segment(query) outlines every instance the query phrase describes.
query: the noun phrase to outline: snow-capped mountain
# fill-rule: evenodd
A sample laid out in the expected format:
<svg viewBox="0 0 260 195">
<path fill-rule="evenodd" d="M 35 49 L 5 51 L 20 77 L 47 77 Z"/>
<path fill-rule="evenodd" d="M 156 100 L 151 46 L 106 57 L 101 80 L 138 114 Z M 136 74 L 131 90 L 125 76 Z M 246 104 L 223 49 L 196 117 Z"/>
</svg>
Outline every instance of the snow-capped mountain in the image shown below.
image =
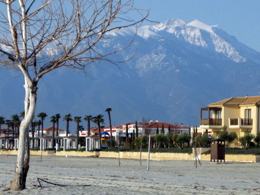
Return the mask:
<svg viewBox="0 0 260 195">
<path fill-rule="evenodd" d="M 186 24 L 183 20 L 172 19 L 165 22 L 141 27 L 137 30 L 132 28 L 111 32 L 106 39 L 97 45 L 97 49 L 105 52 L 112 48 L 121 48 L 130 42 L 136 33 L 135 39 L 131 46 L 122 52 L 111 57 L 111 59 L 119 61 L 130 59 L 134 55 L 133 59 L 117 67 L 108 63 L 103 63 L 89 66 L 89 71 L 87 77 L 77 72 L 60 69 L 46 76 L 39 83 L 37 112 L 46 111 L 49 116 L 58 113 L 62 115 L 70 113 L 74 116 L 95 115 L 102 113 L 106 118 L 105 108 L 112 107 L 112 125 L 140 120 L 144 117 L 150 119 L 173 123 L 183 123 L 187 125 L 199 125 L 199 109 L 210 103 L 234 96 L 260 95 L 260 53 L 239 42 L 235 37 L 228 34 L 217 25 L 211 26 L 196 20 Z M 8 116 L 20 112 L 23 108 L 23 82 L 22 78 L 1 69 L 0 75 L 3 80 L 0 84 L 0 89 L 5 92 L 0 94 L 0 115 Z M 83 43 L 80 47 L 84 47 Z"/>
</svg>

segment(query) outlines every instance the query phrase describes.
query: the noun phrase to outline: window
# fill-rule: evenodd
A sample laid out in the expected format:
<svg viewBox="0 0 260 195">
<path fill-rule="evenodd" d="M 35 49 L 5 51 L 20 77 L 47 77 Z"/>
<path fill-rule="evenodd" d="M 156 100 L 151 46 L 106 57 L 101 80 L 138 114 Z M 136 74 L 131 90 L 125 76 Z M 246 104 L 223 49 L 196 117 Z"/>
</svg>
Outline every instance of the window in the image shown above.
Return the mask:
<svg viewBox="0 0 260 195">
<path fill-rule="evenodd" d="M 245 119 L 251 119 L 251 109 L 245 109 Z"/>
<path fill-rule="evenodd" d="M 251 114 L 251 109 L 245 109 L 245 119 L 243 123 L 243 125 L 252 125 Z"/>
<path fill-rule="evenodd" d="M 215 118 L 217 119 L 221 119 L 221 110 L 215 110 Z"/>
</svg>

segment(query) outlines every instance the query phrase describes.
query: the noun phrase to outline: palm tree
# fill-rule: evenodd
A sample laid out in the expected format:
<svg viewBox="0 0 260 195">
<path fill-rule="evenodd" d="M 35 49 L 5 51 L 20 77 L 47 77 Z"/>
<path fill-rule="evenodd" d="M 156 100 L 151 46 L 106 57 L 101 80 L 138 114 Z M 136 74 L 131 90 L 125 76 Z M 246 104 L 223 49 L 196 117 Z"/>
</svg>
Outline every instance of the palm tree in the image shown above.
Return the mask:
<svg viewBox="0 0 260 195">
<path fill-rule="evenodd" d="M 2 128 L 1 129 L 2 125 L 3 124 L 5 123 L 5 117 L 1 116 L 0 117 L 0 131 Z"/>
<path fill-rule="evenodd" d="M 9 137 L 9 129 L 11 124 L 11 120 L 7 119 L 9 120 L 5 120 L 5 124 L 7 125 L 7 133 Z"/>
<path fill-rule="evenodd" d="M 92 121 L 93 117 L 90 115 L 85 115 L 85 116 L 84 120 L 88 122 L 88 136 L 90 136 L 90 122 Z"/>
<path fill-rule="evenodd" d="M 128 124 L 126 124 L 126 143 L 130 142 L 129 141 L 128 127 Z"/>
<path fill-rule="evenodd" d="M 5 120 L 5 122 L 7 126 L 7 133 L 8 137 L 10 134 L 9 129 L 10 131 L 10 125 L 12 128 L 13 124 L 12 120 Z"/>
<path fill-rule="evenodd" d="M 20 113 L 19 117 L 22 118 L 24 118 L 25 114 L 25 111 L 24 111 L 20 112 Z"/>
<path fill-rule="evenodd" d="M 59 120 L 61 117 L 59 113 L 58 113 L 55 115 L 56 119 L 57 127 L 56 135 L 58 138 L 59 125 Z"/>
<path fill-rule="evenodd" d="M 37 121 L 32 121 L 31 123 L 32 137 L 32 148 L 34 148 L 34 140 L 35 126 L 37 125 Z"/>
<path fill-rule="evenodd" d="M 79 131 L 83 131 L 84 129 L 85 128 L 81 125 L 79 125 Z"/>
<path fill-rule="evenodd" d="M 41 120 L 39 120 L 36 122 L 38 127 L 37 133 L 38 131 L 37 136 L 39 139 L 40 135 L 40 129 L 42 122 L 41 124 Z M 38 145 L 37 143 L 39 149 L 40 145 L 40 141 L 38 138 Z"/>
<path fill-rule="evenodd" d="M 41 120 L 41 124 L 42 132 L 41 130 L 42 134 L 41 132 L 41 137 L 43 137 L 43 122 L 44 120 L 47 116 L 47 114 L 43 112 L 40 113 L 36 116 L 39 117 Z"/>
<path fill-rule="evenodd" d="M 99 149 L 101 149 L 101 131 L 100 124 L 103 124 L 104 122 L 104 118 L 103 120 L 104 115 L 100 114 L 95 117 L 93 117 L 92 121 L 96 124 L 98 125 L 99 141 Z"/>
<path fill-rule="evenodd" d="M 112 108 L 108 108 L 104 111 L 108 112 L 109 121 L 110 129 L 110 147 L 112 147 L 112 137 L 113 139 L 112 134 L 112 129 L 111 120 L 111 116 L 110 112 L 112 111 Z"/>
<path fill-rule="evenodd" d="M 138 137 L 138 132 L 139 134 L 138 129 L 138 125 L 136 120 L 135 124 L 136 130 L 136 137 Z"/>
<path fill-rule="evenodd" d="M 14 130 L 17 136 L 18 136 L 19 129 L 19 125 L 21 121 L 20 120 L 18 115 L 16 114 L 11 116 L 13 124 L 12 123 L 13 127 L 12 126 L 13 130 L 13 137 L 14 135 Z"/>
<path fill-rule="evenodd" d="M 68 136 L 69 132 L 69 122 L 72 121 L 73 121 L 72 116 L 71 114 L 67 114 L 69 115 L 65 115 L 63 119 L 63 122 L 65 119 L 66 123 L 66 138 Z"/>
<path fill-rule="evenodd" d="M 76 131 L 77 134 L 76 145 L 76 150 L 78 150 L 78 146 L 79 132 L 79 124 L 81 121 L 81 117 L 80 116 L 76 116 L 75 115 L 74 120 L 77 124 L 77 130 L 76 128 L 77 133 Z"/>
<path fill-rule="evenodd" d="M 56 116 L 54 115 L 52 116 L 51 117 L 50 123 L 51 121 L 53 123 L 52 134 L 52 147 L 54 150 L 54 138 L 55 130 Z"/>
</svg>

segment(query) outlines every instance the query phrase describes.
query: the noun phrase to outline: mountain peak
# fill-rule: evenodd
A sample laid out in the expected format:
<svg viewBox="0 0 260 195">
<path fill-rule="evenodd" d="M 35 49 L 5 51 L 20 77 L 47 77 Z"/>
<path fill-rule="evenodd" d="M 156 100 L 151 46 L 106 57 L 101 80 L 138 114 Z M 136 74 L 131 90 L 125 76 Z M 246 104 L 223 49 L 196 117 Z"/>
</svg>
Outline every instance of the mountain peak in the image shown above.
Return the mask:
<svg viewBox="0 0 260 195">
<path fill-rule="evenodd" d="M 195 20 L 187 24 L 187 26 L 192 26 L 199 29 L 204 30 L 211 33 L 212 31 L 213 33 L 212 27 L 214 26 L 210 26 L 204 23 L 199 21 L 200 20 Z"/>
<path fill-rule="evenodd" d="M 166 20 L 164 23 L 164 25 L 170 27 L 177 26 L 181 26 L 186 24 L 185 21 L 184 21 L 180 19 L 168 19 L 170 20 Z"/>
</svg>

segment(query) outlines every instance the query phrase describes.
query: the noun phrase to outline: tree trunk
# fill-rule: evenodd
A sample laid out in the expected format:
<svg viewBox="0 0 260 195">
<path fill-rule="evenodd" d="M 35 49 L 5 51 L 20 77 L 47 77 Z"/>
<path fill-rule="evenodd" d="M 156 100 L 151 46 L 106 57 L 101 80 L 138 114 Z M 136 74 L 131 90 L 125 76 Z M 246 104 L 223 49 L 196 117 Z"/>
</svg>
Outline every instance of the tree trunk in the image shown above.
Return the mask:
<svg viewBox="0 0 260 195">
<path fill-rule="evenodd" d="M 101 134 L 100 123 L 98 121 L 98 125 L 99 139 L 99 149 L 101 149 Z"/>
<path fill-rule="evenodd" d="M 113 140 L 112 131 L 111 118 L 110 111 L 108 111 L 109 120 L 110 130 L 110 148 L 112 148 L 112 142 Z"/>
<path fill-rule="evenodd" d="M 68 137 L 68 133 L 69 125 L 69 121 L 67 119 L 66 124 L 66 137 Z"/>
<path fill-rule="evenodd" d="M 129 143 L 129 139 L 128 128 L 128 124 L 126 124 L 126 143 Z"/>
<path fill-rule="evenodd" d="M 138 130 L 138 125 L 136 120 L 135 124 L 136 128 L 136 136 L 137 138 L 139 133 Z"/>
<path fill-rule="evenodd" d="M 35 129 L 35 125 L 32 121 L 32 148 L 34 148 L 34 135 Z M 29 141 L 29 143 L 30 143 L 30 142 Z"/>
<path fill-rule="evenodd" d="M 54 140 L 55 138 L 54 139 L 55 131 L 55 122 L 53 122 L 53 126 L 52 137 L 52 147 L 54 150 L 54 146 L 55 142 Z"/>
<path fill-rule="evenodd" d="M 43 118 L 40 120 L 42 120 L 41 123 L 41 129 L 42 127 L 41 133 L 41 137 L 43 137 Z"/>
<path fill-rule="evenodd" d="M 26 179 L 29 168 L 30 153 L 29 148 L 29 125 L 32 120 L 35 113 L 36 101 L 36 94 L 35 87 L 31 87 L 30 89 L 25 79 L 25 99 L 24 103 L 25 109 L 25 116 L 20 126 L 19 145 L 18 150 L 16 166 L 15 171 L 14 178 L 10 183 L 10 189 L 13 190 L 20 190 L 25 189 L 26 185 Z"/>
<path fill-rule="evenodd" d="M 79 136 L 79 122 L 77 122 L 77 130 L 76 128 L 77 133 L 76 146 L 76 150 L 78 150 Z"/>
<path fill-rule="evenodd" d="M 56 135 L 58 138 L 59 134 L 58 135 L 59 128 L 59 119 L 57 119 L 57 128 Z"/>
<path fill-rule="evenodd" d="M 88 136 L 90 136 L 90 120 L 88 120 Z"/>
</svg>

